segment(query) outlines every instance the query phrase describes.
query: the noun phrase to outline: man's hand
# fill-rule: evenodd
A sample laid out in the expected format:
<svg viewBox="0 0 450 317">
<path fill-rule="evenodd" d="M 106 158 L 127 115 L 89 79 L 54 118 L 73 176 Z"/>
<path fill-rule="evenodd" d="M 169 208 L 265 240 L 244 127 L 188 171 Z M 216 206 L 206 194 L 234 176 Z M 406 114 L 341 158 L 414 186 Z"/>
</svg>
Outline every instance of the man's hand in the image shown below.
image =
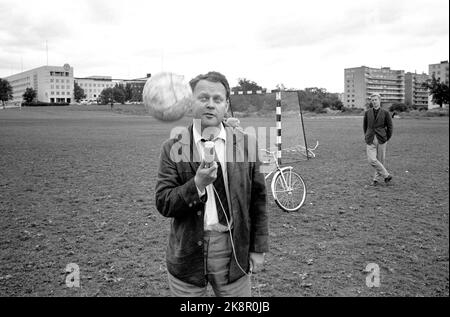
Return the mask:
<svg viewBox="0 0 450 317">
<path fill-rule="evenodd" d="M 256 253 L 250 252 L 250 271 L 254 273 L 258 272 L 262 268 L 264 264 L 264 260 L 265 254 L 263 253 Z"/>
<path fill-rule="evenodd" d="M 195 176 L 194 181 L 198 189 L 202 192 L 205 190 L 206 186 L 207 186 L 215 181 L 217 177 L 217 172 L 218 166 L 216 162 L 210 163 L 208 163 L 203 160 L 200 165 L 197 171 Z"/>
</svg>

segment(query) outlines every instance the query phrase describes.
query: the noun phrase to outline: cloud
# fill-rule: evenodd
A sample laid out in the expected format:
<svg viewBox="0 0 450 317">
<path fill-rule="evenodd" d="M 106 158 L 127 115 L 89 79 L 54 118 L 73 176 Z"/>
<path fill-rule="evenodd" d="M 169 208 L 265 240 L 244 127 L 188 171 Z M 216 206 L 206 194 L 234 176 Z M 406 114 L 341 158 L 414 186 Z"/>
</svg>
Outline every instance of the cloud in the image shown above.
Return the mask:
<svg viewBox="0 0 450 317">
<path fill-rule="evenodd" d="M 262 28 L 258 35 L 259 42 L 266 48 L 284 48 L 313 46 L 318 43 L 337 41 L 345 41 L 349 46 L 358 45 L 358 40 L 365 38 L 369 41 L 371 37 L 385 36 L 386 38 L 402 40 L 405 36 L 413 39 L 417 42 L 433 37 L 448 36 L 448 2 L 438 1 L 433 1 L 422 3 L 407 1 L 366 0 L 350 4 L 346 1 L 340 1 L 333 4 L 319 0 L 317 4 L 298 14 L 273 16 L 269 23 Z"/>
<path fill-rule="evenodd" d="M 96 24 L 99 23 L 110 25 L 115 25 L 121 23 L 121 16 L 119 12 L 120 8 L 127 5 L 127 3 L 120 3 L 118 8 L 116 1 L 116 6 L 113 5 L 113 2 L 109 1 L 101 0 L 88 0 L 83 2 L 84 12 L 87 13 L 83 16 L 87 19 Z"/>
<path fill-rule="evenodd" d="M 338 1 L 326 0 L 303 1 L 285 0 L 263 0 L 259 2 L 232 0 L 226 2 L 214 0 L 198 0 L 191 2 L 177 0 L 155 1 L 129 0 L 50 0 L 28 1 L 0 0 L 0 76 L 11 73 L 12 68 L 20 72 L 22 58 L 25 69 L 42 66 L 46 60 L 44 41 L 48 40 L 50 65 L 61 65 L 67 62 L 74 67 L 76 76 L 107 75 L 117 78 L 135 78 L 163 70 L 170 70 L 190 77 L 215 69 L 229 76 L 230 82 L 240 77 L 246 77 L 272 89 L 279 81 L 293 87 L 318 86 L 333 91 L 342 90 L 343 68 L 364 65 L 375 67 L 382 65 L 407 70 L 426 69 L 428 64 L 448 58 L 448 0 L 342 0 Z"/>
<path fill-rule="evenodd" d="M 47 40 L 56 42 L 71 36 L 71 31 L 65 18 L 60 16 L 55 16 L 39 15 L 35 10 L 27 10 L 26 7 L 20 5 L 11 8 L 6 1 L 0 8 L 0 19 L 1 23 L 0 34 L 0 39 L 4 52 L 17 53 L 39 49 L 45 46 L 45 41 Z"/>
</svg>

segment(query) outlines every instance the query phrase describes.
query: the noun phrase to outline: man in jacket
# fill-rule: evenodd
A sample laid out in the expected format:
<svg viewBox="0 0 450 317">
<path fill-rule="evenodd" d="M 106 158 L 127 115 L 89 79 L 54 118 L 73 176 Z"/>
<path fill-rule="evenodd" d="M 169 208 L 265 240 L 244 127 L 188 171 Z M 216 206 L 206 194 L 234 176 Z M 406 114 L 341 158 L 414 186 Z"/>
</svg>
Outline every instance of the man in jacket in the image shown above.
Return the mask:
<svg viewBox="0 0 450 317">
<path fill-rule="evenodd" d="M 256 140 L 239 129 L 234 129 L 222 121 L 229 106 L 230 90 L 228 82 L 222 74 L 210 71 L 207 75 L 199 75 L 190 82 L 193 92 L 193 124 L 176 132 L 172 131 L 172 137 L 162 145 L 156 188 L 156 207 L 163 216 L 172 218 L 170 235 L 166 255 L 169 285 L 173 296 L 204 296 L 209 282 L 217 296 L 251 296 L 250 273 L 260 269 L 264 261 L 264 253 L 268 251 L 268 222 L 266 206 L 266 192 L 264 176 L 259 171 L 260 163 L 258 159 Z M 206 142 L 214 142 L 215 160 L 211 163 L 205 162 L 204 155 Z"/>
<path fill-rule="evenodd" d="M 392 179 L 392 175 L 385 168 L 386 145 L 392 136 L 393 130 L 393 126 L 391 117 L 388 111 L 381 109 L 381 96 L 378 94 L 372 94 L 370 100 L 373 107 L 366 111 L 364 115 L 363 128 L 365 136 L 366 148 L 368 160 L 370 164 L 375 170 L 375 172 L 372 185 L 376 186 L 378 183 L 378 177 L 383 177 L 385 183 L 389 183 Z"/>
</svg>

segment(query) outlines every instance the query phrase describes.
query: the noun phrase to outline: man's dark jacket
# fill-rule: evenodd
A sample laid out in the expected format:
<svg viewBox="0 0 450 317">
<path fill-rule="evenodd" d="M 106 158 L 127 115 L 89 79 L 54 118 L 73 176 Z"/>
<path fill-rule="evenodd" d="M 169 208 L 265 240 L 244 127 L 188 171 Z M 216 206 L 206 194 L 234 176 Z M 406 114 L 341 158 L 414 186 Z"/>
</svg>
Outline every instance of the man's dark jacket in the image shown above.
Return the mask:
<svg viewBox="0 0 450 317">
<path fill-rule="evenodd" d="M 205 270 L 203 241 L 204 233 L 204 217 L 206 197 L 199 198 L 194 178 L 200 163 L 199 154 L 193 141 L 192 124 L 186 129 L 163 143 L 161 151 L 156 189 L 156 208 L 163 216 L 172 218 L 168 247 L 166 251 L 166 259 L 168 271 L 177 278 L 185 282 L 201 287 L 207 285 Z M 255 151 L 258 158 L 255 138 L 224 124 L 227 134 L 227 141 L 226 145 L 227 157 L 232 150 L 237 160 L 233 161 L 227 159 L 227 170 L 230 199 L 229 205 L 233 220 L 232 234 L 237 258 L 241 267 L 248 273 L 249 267 L 249 252 L 263 253 L 268 251 L 268 218 L 266 204 L 266 191 L 264 175 L 259 171 L 260 163 L 258 159 L 249 158 Z M 232 255 L 229 272 L 229 283 L 234 282 L 244 275 Z M 249 153 L 249 143 L 252 150 Z"/>
<path fill-rule="evenodd" d="M 380 144 L 384 144 L 391 138 L 393 131 L 393 125 L 391 117 L 388 111 L 380 108 L 377 116 L 375 119 L 374 109 L 372 108 L 367 110 L 364 115 L 363 128 L 365 136 L 365 142 L 368 144 L 373 144 L 374 137 L 376 136 Z"/>
</svg>

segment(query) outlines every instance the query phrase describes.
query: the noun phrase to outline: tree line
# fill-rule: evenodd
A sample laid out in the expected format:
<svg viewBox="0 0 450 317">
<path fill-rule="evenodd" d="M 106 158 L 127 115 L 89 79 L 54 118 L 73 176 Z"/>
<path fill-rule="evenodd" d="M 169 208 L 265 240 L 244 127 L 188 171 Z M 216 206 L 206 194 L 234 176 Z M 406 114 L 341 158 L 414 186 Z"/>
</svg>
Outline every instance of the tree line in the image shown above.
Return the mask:
<svg viewBox="0 0 450 317">
<path fill-rule="evenodd" d="M 338 110 L 345 110 L 338 94 L 332 93 L 323 88 L 313 87 L 300 90 L 294 88 L 288 89 L 282 84 L 278 84 L 277 90 L 294 93 L 296 93 L 303 110 L 315 112 L 323 112 L 327 109 Z M 142 94 L 143 86 L 137 86 L 127 83 L 126 85 L 118 84 L 112 88 L 107 88 L 102 91 L 97 101 L 101 104 L 133 102 L 142 102 Z M 234 111 L 245 112 L 257 112 L 272 111 L 274 103 L 261 95 L 246 95 L 244 101 L 232 105 Z M 432 97 L 433 102 L 441 107 L 445 104 L 449 104 L 450 91 L 448 83 L 441 82 L 440 78 L 437 78 L 433 75 L 431 79 L 424 83 L 423 86 L 428 89 L 429 93 Z M 265 93 L 268 91 L 255 82 L 246 78 L 238 78 L 238 85 L 230 88 L 234 92 L 260 91 Z M 0 99 L 4 109 L 6 102 L 13 99 L 13 88 L 7 80 L 0 78 Z M 32 88 L 27 88 L 22 96 L 25 103 L 31 103 L 36 101 L 37 92 Z M 75 81 L 74 88 L 74 99 L 77 102 L 87 97 L 84 91 Z M 295 102 L 285 102 L 283 108 L 287 110 L 297 110 Z M 406 106 L 398 109 L 409 110 Z"/>
<path fill-rule="evenodd" d="M 100 95 L 97 100 L 98 104 L 119 103 L 123 104 L 126 102 L 142 102 L 142 94 L 143 86 L 135 86 L 129 83 L 124 84 L 116 84 L 116 86 L 112 88 L 107 88 L 103 89 Z M 79 102 L 87 96 L 84 91 L 75 81 L 74 88 L 74 98 L 76 102 Z"/>
<path fill-rule="evenodd" d="M 304 90 L 292 88 L 287 89 L 284 84 L 279 84 L 275 87 L 277 91 L 283 91 L 282 98 L 282 106 L 284 110 L 298 110 L 298 104 L 299 100 L 302 110 L 320 113 L 325 112 L 327 108 L 334 110 L 343 110 L 343 105 L 338 94 L 329 92 L 323 88 L 313 87 L 302 89 Z M 275 96 L 268 98 L 263 95 L 254 94 L 250 95 L 246 95 L 245 98 L 234 95 L 232 98 L 236 101 L 232 106 L 234 111 L 243 112 L 272 112 L 275 102 Z M 263 88 L 254 81 L 244 78 L 239 78 L 237 86 L 230 88 L 234 92 L 260 91 L 267 94 L 267 90 Z"/>
</svg>

